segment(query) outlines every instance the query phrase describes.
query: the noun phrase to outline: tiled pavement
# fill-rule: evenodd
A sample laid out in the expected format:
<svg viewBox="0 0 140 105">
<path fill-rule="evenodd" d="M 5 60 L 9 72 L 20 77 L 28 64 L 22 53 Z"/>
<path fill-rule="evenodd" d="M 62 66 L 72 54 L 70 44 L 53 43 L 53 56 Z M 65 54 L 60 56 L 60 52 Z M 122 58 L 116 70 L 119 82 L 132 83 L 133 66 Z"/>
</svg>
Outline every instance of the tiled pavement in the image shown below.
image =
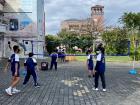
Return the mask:
<svg viewBox="0 0 140 105">
<path fill-rule="evenodd" d="M 21 80 L 18 88 L 23 92 L 13 95 L 14 96 L 9 96 L 5 93 L 4 89 L 7 88 L 10 82 L 10 73 L 4 74 L 1 70 L 0 73 L 0 105 L 140 105 L 140 77 L 139 79 L 137 74 L 137 76 L 129 75 L 128 72 L 130 68 L 129 66 L 121 64 L 113 64 L 111 63 L 107 64 L 106 78 L 107 86 L 107 92 L 103 92 L 100 90 L 97 92 L 92 90 L 92 89 L 94 85 L 94 80 L 93 78 L 89 79 L 87 76 L 86 70 L 85 63 L 81 62 L 72 62 L 70 63 L 60 64 L 58 70 L 59 71 L 40 71 L 38 74 L 39 79 L 38 79 L 41 85 L 41 87 L 36 89 L 33 85 L 32 78 L 31 81 L 25 86 L 23 86 L 22 83 L 23 79 L 23 75 L 21 75 L 22 79 Z M 100 88 L 101 90 L 101 85 Z"/>
</svg>

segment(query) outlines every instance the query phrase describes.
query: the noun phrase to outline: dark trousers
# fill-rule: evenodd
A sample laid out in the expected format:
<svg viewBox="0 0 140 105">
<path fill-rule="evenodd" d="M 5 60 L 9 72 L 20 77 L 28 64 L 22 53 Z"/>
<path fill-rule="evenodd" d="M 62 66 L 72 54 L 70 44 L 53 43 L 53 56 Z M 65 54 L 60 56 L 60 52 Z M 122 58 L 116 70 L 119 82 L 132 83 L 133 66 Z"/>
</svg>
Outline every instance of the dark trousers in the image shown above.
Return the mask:
<svg viewBox="0 0 140 105">
<path fill-rule="evenodd" d="M 51 61 L 50 70 L 52 70 L 53 66 L 55 66 L 55 70 L 57 70 L 57 62 Z"/>
<path fill-rule="evenodd" d="M 63 55 L 61 58 L 61 62 L 65 62 L 65 57 Z"/>
<path fill-rule="evenodd" d="M 37 82 L 37 76 L 35 70 L 27 70 L 27 73 L 24 80 L 23 84 L 25 84 L 29 81 L 31 74 L 34 80 L 34 84 L 38 83 Z"/>
<path fill-rule="evenodd" d="M 104 90 L 106 88 L 105 77 L 104 73 L 96 72 L 95 75 L 95 88 L 98 88 L 98 84 L 99 76 L 101 78 L 102 86 Z"/>
</svg>

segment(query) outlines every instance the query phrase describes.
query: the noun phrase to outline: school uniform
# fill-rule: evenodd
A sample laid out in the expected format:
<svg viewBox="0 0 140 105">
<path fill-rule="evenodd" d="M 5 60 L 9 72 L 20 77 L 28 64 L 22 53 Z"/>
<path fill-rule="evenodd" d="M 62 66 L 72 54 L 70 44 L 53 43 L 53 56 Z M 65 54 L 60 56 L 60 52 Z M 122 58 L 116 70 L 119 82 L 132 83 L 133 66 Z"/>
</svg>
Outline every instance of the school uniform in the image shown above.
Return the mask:
<svg viewBox="0 0 140 105">
<path fill-rule="evenodd" d="M 94 66 L 93 60 L 93 57 L 90 53 L 90 55 L 88 55 L 87 63 L 88 67 L 89 68 L 87 69 L 92 71 Z"/>
<path fill-rule="evenodd" d="M 53 53 L 49 56 L 51 56 L 51 61 L 50 70 L 52 70 L 53 66 L 55 66 L 55 70 L 57 70 L 57 64 L 58 54 L 57 53 Z"/>
<path fill-rule="evenodd" d="M 11 63 L 11 68 L 12 76 L 15 76 L 16 68 L 16 63 L 18 65 L 17 74 L 16 78 L 17 77 L 21 76 L 20 75 L 19 71 L 20 69 L 19 56 L 19 55 L 15 53 L 16 54 L 12 54 L 8 61 L 9 62 Z"/>
<path fill-rule="evenodd" d="M 95 88 L 98 88 L 98 84 L 99 76 L 101 78 L 103 90 L 104 89 L 106 88 L 105 77 L 104 72 L 105 74 L 105 59 L 104 54 L 100 53 L 97 55 L 97 60 L 95 68 L 96 71 L 95 76 Z"/>
<path fill-rule="evenodd" d="M 61 58 L 62 53 L 62 49 L 58 49 L 58 58 Z"/>
<path fill-rule="evenodd" d="M 61 62 L 65 62 L 65 54 L 66 53 L 62 52 L 61 57 Z"/>
<path fill-rule="evenodd" d="M 37 83 L 37 76 L 35 70 L 35 66 L 37 66 L 37 62 L 36 59 L 35 59 L 31 57 L 29 57 L 29 59 L 28 57 L 26 61 L 25 59 L 24 66 L 26 66 L 27 70 L 27 73 L 24 80 L 23 84 L 25 84 L 29 81 L 31 74 L 33 77 L 35 86 Z"/>
<path fill-rule="evenodd" d="M 15 77 L 20 77 L 19 69 L 20 70 L 19 56 L 19 55 L 15 53 L 13 54 L 12 54 L 8 61 L 10 63 L 12 75 L 15 79 Z M 6 93 L 11 96 L 12 96 L 12 94 L 20 92 L 20 90 L 17 90 L 16 87 L 14 87 L 10 86 L 9 88 L 5 89 Z M 17 75 L 14 74 L 17 72 Z M 14 82 L 13 79 L 12 82 Z M 17 68 L 16 66 L 17 64 Z M 17 71 L 16 72 L 16 70 L 17 70 Z"/>
</svg>

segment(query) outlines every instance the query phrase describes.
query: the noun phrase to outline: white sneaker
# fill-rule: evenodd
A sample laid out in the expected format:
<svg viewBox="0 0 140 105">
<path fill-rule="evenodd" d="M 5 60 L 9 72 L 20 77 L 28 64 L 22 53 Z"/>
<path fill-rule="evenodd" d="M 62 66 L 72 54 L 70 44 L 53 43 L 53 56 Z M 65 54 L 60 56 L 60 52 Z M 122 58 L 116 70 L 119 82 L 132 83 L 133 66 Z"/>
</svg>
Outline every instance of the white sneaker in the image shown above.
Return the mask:
<svg viewBox="0 0 140 105">
<path fill-rule="evenodd" d="M 106 92 L 106 89 L 103 89 L 103 92 Z"/>
<path fill-rule="evenodd" d="M 12 96 L 11 89 L 7 88 L 9 89 L 5 89 L 6 93 L 11 96 Z"/>
<path fill-rule="evenodd" d="M 94 88 L 92 89 L 98 91 L 100 89 L 96 88 Z"/>
<path fill-rule="evenodd" d="M 14 87 L 12 93 L 15 94 L 13 93 L 17 93 L 21 92 L 21 91 L 15 88 Z"/>
</svg>

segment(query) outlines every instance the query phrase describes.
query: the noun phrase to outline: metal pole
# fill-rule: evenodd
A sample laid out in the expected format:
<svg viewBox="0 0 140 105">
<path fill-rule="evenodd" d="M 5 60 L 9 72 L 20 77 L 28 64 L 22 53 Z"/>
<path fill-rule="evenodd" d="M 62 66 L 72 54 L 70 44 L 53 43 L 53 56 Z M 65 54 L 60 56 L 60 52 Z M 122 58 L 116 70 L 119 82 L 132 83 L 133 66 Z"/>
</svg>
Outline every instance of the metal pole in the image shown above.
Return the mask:
<svg viewBox="0 0 140 105">
<path fill-rule="evenodd" d="M 94 53 L 94 46 L 95 42 L 94 37 L 95 33 L 92 32 L 92 38 L 93 38 L 92 43 L 93 45 L 92 50 Z"/>
<path fill-rule="evenodd" d="M 133 69 L 135 69 L 135 61 L 136 57 L 135 56 L 136 56 L 136 52 L 135 39 L 132 40 L 134 41 L 133 44 L 134 42 L 134 55 L 133 65 Z M 132 36 L 133 36 L 134 32 L 133 31 L 133 27 L 132 29 Z M 134 38 L 135 38 L 135 36 L 133 37 Z"/>
<path fill-rule="evenodd" d="M 94 51 L 94 38 L 93 40 L 93 53 Z"/>
</svg>

